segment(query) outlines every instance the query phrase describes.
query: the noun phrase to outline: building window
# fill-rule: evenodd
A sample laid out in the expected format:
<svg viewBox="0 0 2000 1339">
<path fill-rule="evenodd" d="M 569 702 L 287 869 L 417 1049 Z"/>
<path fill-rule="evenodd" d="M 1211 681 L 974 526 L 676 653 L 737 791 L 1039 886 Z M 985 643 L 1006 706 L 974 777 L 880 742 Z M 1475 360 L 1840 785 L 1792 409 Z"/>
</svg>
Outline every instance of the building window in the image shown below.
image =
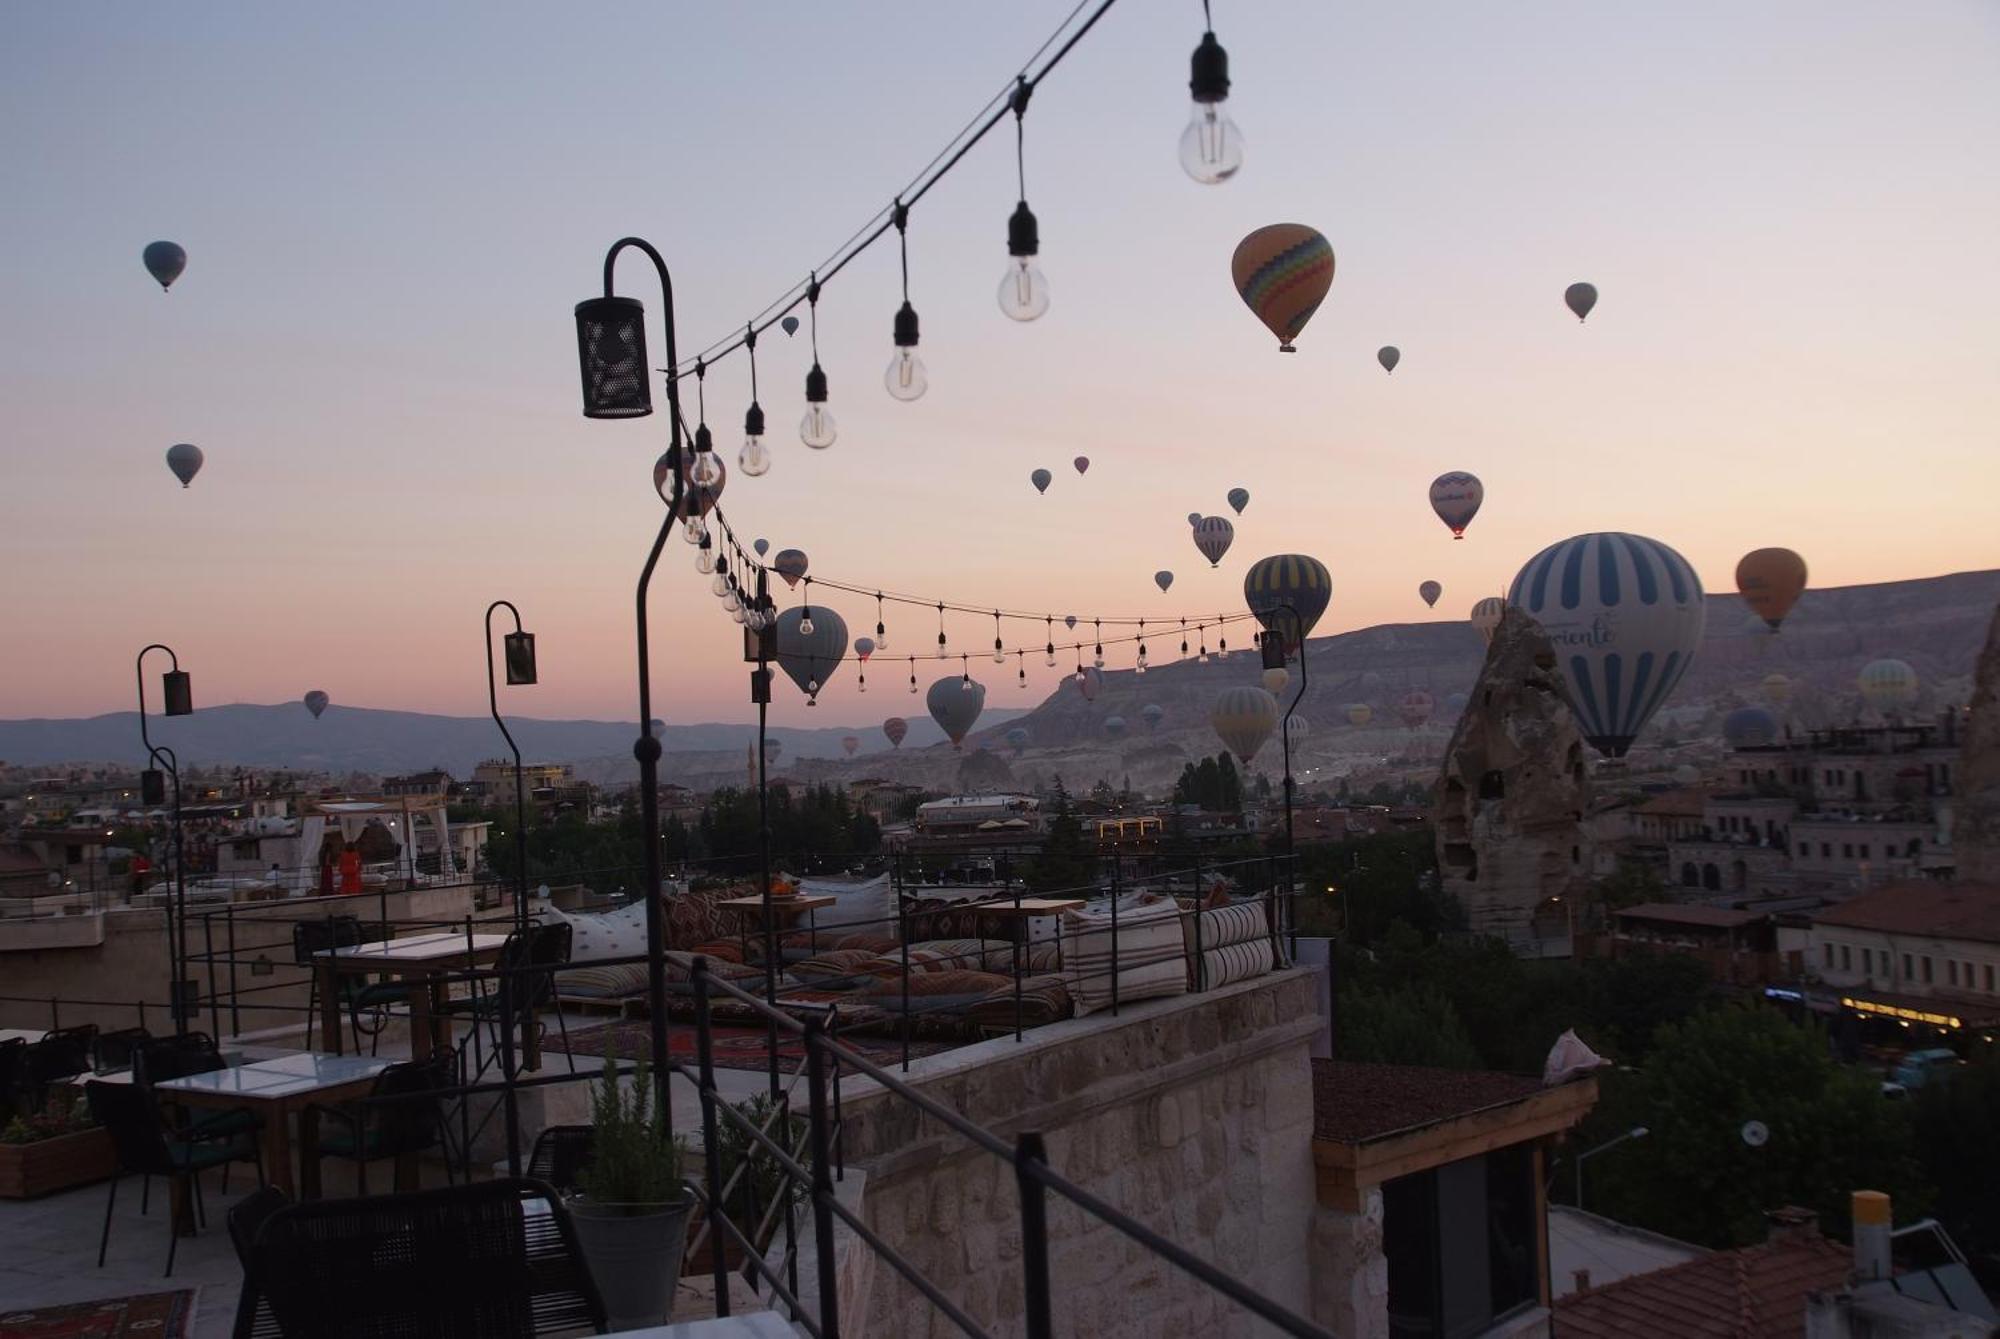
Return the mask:
<svg viewBox="0 0 2000 1339">
<path fill-rule="evenodd" d="M 1495 1322 L 1538 1301 L 1533 1154 L 1524 1143 L 1389 1181 L 1383 1187 L 1383 1244 L 1389 1263 L 1389 1332 L 1393 1339 L 1481 1333 Z"/>
<path fill-rule="evenodd" d="M 1834 958 L 1835 950 L 1834 945 L 1830 943 L 1823 944 L 1823 949 L 1824 967 L 1831 968 L 1834 964 Z"/>
<path fill-rule="evenodd" d="M 1955 987 L 1958 983 L 1958 965 L 1956 960 L 1946 959 L 1948 984 Z"/>
<path fill-rule="evenodd" d="M 1680 880 L 1683 886 L 1692 887 L 1698 887 L 1700 882 L 1700 871 L 1694 862 L 1684 862 L 1681 868 L 1681 875 Z"/>
<path fill-rule="evenodd" d="M 1984 989 L 1986 993 L 1995 993 L 1995 970 L 1993 964 L 1989 963 L 1983 967 Z"/>
<path fill-rule="evenodd" d="M 1905 953 L 1902 957 L 1902 977 L 1907 980 L 1914 976 L 1913 962 L 1911 954 Z"/>
<path fill-rule="evenodd" d="M 1821 842 L 1821 854 L 1822 858 L 1831 858 L 1832 852 L 1831 842 Z"/>
<path fill-rule="evenodd" d="M 1921 960 L 1922 969 L 1921 976 L 1922 981 L 1927 984 L 1933 982 L 1933 960 L 1931 956 L 1925 954 Z"/>
<path fill-rule="evenodd" d="M 1849 946 L 1843 945 L 1840 950 L 1841 964 L 1842 971 L 1851 971 L 1852 967 L 1851 952 Z"/>
<path fill-rule="evenodd" d="M 1867 843 L 1862 843 L 1859 848 L 1860 857 L 1865 860 L 1872 858 L 1872 851 L 1871 844 Z"/>
</svg>

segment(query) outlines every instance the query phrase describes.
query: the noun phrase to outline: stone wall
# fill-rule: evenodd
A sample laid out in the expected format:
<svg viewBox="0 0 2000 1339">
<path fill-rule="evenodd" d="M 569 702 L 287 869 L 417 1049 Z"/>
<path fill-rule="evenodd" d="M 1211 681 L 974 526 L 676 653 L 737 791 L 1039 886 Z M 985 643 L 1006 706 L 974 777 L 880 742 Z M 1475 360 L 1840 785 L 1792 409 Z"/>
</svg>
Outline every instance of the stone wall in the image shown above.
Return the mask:
<svg viewBox="0 0 2000 1339">
<path fill-rule="evenodd" d="M 1309 1043 L 1319 1026 L 1309 974 L 1295 969 L 1201 994 L 1128 1006 L 1117 1019 L 1101 1014 L 962 1049 L 912 1066 L 912 1084 L 1003 1139 L 1030 1130 L 1044 1133 L 1051 1166 L 1090 1192 L 1299 1314 L 1310 1314 L 1308 1250 L 1315 1207 Z M 880 1091 L 847 1104 L 847 1156 L 870 1169 L 864 1208 L 871 1228 L 995 1336 L 1024 1333 L 1019 1193 L 1011 1167 Z M 1056 1333 L 1101 1339 L 1252 1335 L 1270 1332 L 1210 1289 L 1052 1193 L 1048 1219 Z M 865 1333 L 904 1337 L 956 1335 L 961 1332 L 879 1261 L 873 1271 Z"/>
</svg>

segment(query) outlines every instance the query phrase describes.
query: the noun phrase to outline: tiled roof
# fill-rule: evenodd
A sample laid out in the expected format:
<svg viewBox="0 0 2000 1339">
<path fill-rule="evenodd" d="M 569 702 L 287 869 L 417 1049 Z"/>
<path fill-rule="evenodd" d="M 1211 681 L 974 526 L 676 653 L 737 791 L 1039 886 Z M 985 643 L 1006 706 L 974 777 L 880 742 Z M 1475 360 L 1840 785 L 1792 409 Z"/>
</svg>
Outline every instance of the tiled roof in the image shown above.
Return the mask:
<svg viewBox="0 0 2000 1339">
<path fill-rule="evenodd" d="M 1865 892 L 1814 914 L 1815 924 L 2000 944 L 2000 885 L 1917 881 L 1891 884 Z"/>
<path fill-rule="evenodd" d="M 1707 796 L 1701 789 L 1684 788 L 1662 793 L 1646 801 L 1638 807 L 1638 812 L 1646 814 L 1671 814 L 1689 816 L 1698 816 L 1702 813 Z"/>
<path fill-rule="evenodd" d="M 1762 913 L 1697 904 L 1646 903 L 1616 910 L 1614 916 L 1713 927 L 1732 927 L 1750 924 L 1763 919 Z"/>
<path fill-rule="evenodd" d="M 1544 1090 L 1539 1078 L 1502 1073 L 1313 1059 L 1315 1138 L 1342 1143 L 1361 1143 L 1522 1100 Z"/>
<path fill-rule="evenodd" d="M 1718 1252 L 1561 1299 L 1554 1310 L 1554 1339 L 1803 1339 L 1804 1304 L 1807 1293 L 1845 1286 L 1851 1269 L 1850 1252 L 1822 1237 L 1791 1237 L 1733 1251 Z"/>
</svg>

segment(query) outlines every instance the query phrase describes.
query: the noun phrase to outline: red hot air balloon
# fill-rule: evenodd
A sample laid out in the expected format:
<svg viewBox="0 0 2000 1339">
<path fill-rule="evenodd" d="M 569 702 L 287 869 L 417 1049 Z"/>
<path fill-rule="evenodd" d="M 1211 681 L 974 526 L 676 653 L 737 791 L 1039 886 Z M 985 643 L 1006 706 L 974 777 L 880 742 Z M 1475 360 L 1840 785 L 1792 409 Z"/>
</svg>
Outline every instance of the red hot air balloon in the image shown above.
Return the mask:
<svg viewBox="0 0 2000 1339">
<path fill-rule="evenodd" d="M 883 723 L 882 729 L 885 736 L 894 748 L 899 748 L 907 733 L 908 728 L 907 721 L 900 717 L 889 717 Z"/>
<path fill-rule="evenodd" d="M 1434 480 L 1429 489 L 1430 502 L 1438 517 L 1451 529 L 1454 539 L 1462 539 L 1464 532 L 1476 515 L 1483 501 L 1483 486 L 1476 476 L 1462 472 L 1448 472 Z"/>
</svg>

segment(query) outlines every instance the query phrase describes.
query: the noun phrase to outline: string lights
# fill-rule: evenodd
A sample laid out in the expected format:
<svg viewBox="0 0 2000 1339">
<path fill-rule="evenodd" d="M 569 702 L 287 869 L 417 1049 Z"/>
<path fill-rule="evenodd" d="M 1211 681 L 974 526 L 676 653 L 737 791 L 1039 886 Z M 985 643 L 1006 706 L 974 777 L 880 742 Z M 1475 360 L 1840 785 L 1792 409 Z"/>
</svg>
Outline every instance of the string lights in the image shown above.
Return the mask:
<svg viewBox="0 0 2000 1339">
<path fill-rule="evenodd" d="M 909 299 L 907 239 L 908 208 L 900 199 L 895 203 L 893 219 L 898 238 L 901 261 L 903 301 L 893 320 L 893 340 L 896 351 L 884 373 L 884 384 L 892 397 L 902 401 L 913 401 L 920 398 L 928 388 L 927 370 L 916 352 L 919 341 L 918 316 Z"/>
<path fill-rule="evenodd" d="M 1227 53 L 1216 40 L 1209 13 L 1209 0 L 1203 0 L 1205 32 L 1191 59 L 1190 90 L 1193 100 L 1191 118 L 1180 139 L 1179 156 L 1184 172 L 1201 184 L 1219 184 L 1230 180 L 1242 168 L 1243 144 L 1240 131 L 1224 109 L 1230 86 Z"/>
<path fill-rule="evenodd" d="M 745 417 L 745 442 L 739 453 L 739 467 L 745 475 L 753 477 L 764 475 L 770 469 L 772 461 L 769 449 L 764 443 L 765 417 L 758 400 L 755 350 L 756 346 L 756 333 L 754 327 L 746 327 L 745 346 L 748 357 L 752 399 Z"/>
<path fill-rule="evenodd" d="M 1047 311 L 1050 300 L 1048 284 L 1037 262 L 1039 247 L 1038 223 L 1025 198 L 1024 136 L 1023 119 L 1032 88 L 1023 75 L 1018 81 L 1011 103 L 1016 120 L 1018 203 L 1008 222 L 1008 248 L 1011 259 L 997 292 L 1001 311 L 1012 320 L 1023 322 L 1035 320 Z"/>
<path fill-rule="evenodd" d="M 837 429 L 832 413 L 825 407 L 828 396 L 827 377 L 820 365 L 817 347 L 817 306 L 820 290 L 816 274 L 809 284 L 807 293 L 811 347 L 813 361 L 805 382 L 806 409 L 800 423 L 800 439 L 809 448 L 823 450 L 833 446 L 837 436 Z"/>
</svg>

